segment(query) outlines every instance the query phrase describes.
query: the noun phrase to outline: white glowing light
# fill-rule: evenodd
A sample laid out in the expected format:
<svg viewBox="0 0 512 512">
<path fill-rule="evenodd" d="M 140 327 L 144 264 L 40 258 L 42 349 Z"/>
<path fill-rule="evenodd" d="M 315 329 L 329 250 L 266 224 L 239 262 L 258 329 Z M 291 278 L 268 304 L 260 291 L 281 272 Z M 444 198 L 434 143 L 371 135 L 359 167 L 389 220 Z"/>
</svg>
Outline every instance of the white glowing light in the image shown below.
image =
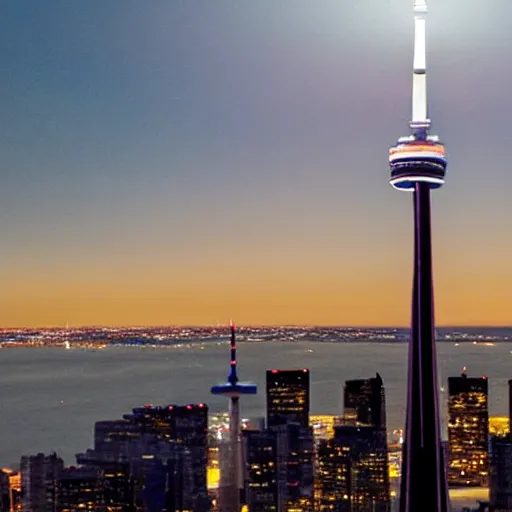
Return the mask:
<svg viewBox="0 0 512 512">
<path fill-rule="evenodd" d="M 419 182 L 434 184 L 439 185 L 444 185 L 444 179 L 440 178 L 431 177 L 425 176 L 407 176 L 405 177 L 400 177 L 394 178 L 390 180 L 390 184 L 394 187 L 400 190 L 405 191 L 415 191 L 414 183 Z M 396 186 L 404 183 L 412 183 L 411 187 L 402 187 Z"/>
</svg>

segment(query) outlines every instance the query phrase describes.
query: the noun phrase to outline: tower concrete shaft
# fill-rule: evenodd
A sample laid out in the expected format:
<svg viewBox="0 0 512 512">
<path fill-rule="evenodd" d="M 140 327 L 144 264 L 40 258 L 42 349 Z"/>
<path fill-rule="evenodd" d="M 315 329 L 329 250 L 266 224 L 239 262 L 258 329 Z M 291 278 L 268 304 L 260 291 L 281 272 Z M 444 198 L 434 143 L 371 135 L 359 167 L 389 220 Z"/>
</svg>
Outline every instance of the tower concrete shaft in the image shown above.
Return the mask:
<svg viewBox="0 0 512 512">
<path fill-rule="evenodd" d="M 231 497 L 230 502 L 226 508 L 223 507 L 223 512 L 240 512 L 240 497 L 242 486 L 242 459 L 240 439 L 240 400 L 238 396 L 231 396 L 229 404 L 229 426 L 230 430 L 229 447 L 229 457 L 230 479 L 232 483 Z"/>
<path fill-rule="evenodd" d="M 402 458 L 402 475 L 400 491 L 400 512 L 415 512 L 421 510 L 436 512 L 448 512 L 450 508 L 446 476 L 446 470 L 441 440 L 436 349 L 434 326 L 434 304 L 432 270 L 430 190 L 428 183 L 417 182 L 414 194 L 414 273 L 412 307 L 412 321 L 409 354 L 406 422 Z"/>
</svg>

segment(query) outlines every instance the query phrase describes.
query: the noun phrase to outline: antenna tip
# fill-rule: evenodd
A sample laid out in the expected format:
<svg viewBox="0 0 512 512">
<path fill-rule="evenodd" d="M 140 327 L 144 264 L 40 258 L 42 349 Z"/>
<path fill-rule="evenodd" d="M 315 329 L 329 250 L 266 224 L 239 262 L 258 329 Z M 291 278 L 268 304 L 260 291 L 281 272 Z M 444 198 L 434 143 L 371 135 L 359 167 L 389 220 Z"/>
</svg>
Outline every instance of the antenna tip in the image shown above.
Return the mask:
<svg viewBox="0 0 512 512">
<path fill-rule="evenodd" d="M 414 12 L 419 13 L 426 13 L 427 11 L 427 5 L 426 0 L 415 0 L 414 3 Z"/>
</svg>

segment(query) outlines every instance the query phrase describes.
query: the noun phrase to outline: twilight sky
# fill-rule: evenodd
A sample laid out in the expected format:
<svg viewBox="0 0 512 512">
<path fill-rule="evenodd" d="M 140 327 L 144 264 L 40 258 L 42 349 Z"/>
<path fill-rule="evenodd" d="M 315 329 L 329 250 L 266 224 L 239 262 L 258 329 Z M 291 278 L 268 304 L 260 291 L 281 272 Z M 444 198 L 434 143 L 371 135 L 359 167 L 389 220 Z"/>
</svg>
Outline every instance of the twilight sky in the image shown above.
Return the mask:
<svg viewBox="0 0 512 512">
<path fill-rule="evenodd" d="M 388 183 L 387 148 L 408 131 L 413 41 L 412 0 L 171 0 L 55 0 L 51 2 L 4 0 L 0 20 L 1 189 L 0 194 L 0 326 L 111 324 L 213 324 L 234 318 L 238 324 L 279 323 L 354 325 L 408 325 L 412 275 L 412 196 L 393 190 Z M 433 195 L 434 254 L 437 322 L 441 325 L 470 324 L 512 325 L 512 171 L 510 167 L 512 92 L 511 0 L 430 0 L 428 35 L 429 97 L 433 129 L 447 145 L 449 164 L 446 186 Z"/>
</svg>

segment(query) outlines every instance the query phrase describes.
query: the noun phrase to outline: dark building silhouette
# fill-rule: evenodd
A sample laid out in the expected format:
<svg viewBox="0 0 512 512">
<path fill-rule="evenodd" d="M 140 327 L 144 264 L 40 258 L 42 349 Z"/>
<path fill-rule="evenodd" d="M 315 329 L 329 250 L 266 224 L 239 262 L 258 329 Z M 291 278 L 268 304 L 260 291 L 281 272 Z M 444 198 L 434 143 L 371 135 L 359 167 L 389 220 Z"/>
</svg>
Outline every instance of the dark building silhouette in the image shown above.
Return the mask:
<svg viewBox="0 0 512 512">
<path fill-rule="evenodd" d="M 11 500 L 10 495 L 9 474 L 4 470 L 0 470 L 0 512 L 9 512 Z"/>
<path fill-rule="evenodd" d="M 318 498 L 316 511 L 348 512 L 390 512 L 390 496 L 387 449 L 387 442 L 384 429 L 368 426 L 337 426 L 334 438 L 321 441 L 318 447 L 317 464 L 317 480 Z"/>
<path fill-rule="evenodd" d="M 375 378 L 351 380 L 345 381 L 344 392 L 344 420 L 372 426 L 379 428 L 386 429 L 386 421 L 385 392 L 381 376 L 377 373 Z"/>
<path fill-rule="evenodd" d="M 22 510 L 21 495 L 21 476 L 19 472 L 16 472 L 7 468 L 0 469 L 0 512 L 7 512 Z"/>
<path fill-rule="evenodd" d="M 0 469 L 0 512 L 7 512 L 21 510 L 21 499 L 20 474 L 7 468 Z"/>
<path fill-rule="evenodd" d="M 308 369 L 292 370 L 267 370 L 266 375 L 267 424 L 267 428 L 282 425 L 289 422 L 296 423 L 304 427 L 309 427 L 310 395 L 310 374 Z"/>
<path fill-rule="evenodd" d="M 504 512 L 512 510 L 512 430 L 506 436 L 491 436 L 489 456 L 489 510 L 496 512 Z M 509 422 L 512 422 L 512 380 L 508 380 L 509 394 Z"/>
<path fill-rule="evenodd" d="M 512 510 L 512 441 L 510 435 L 504 437 L 492 436 L 490 444 L 489 465 L 489 494 L 490 510 L 497 512 L 507 512 Z"/>
<path fill-rule="evenodd" d="M 103 475 L 101 471 L 89 468 L 80 468 L 70 467 L 62 470 L 58 479 L 57 496 L 57 512 L 74 512 L 78 511 L 89 512 L 107 512 L 104 499 Z"/>
<path fill-rule="evenodd" d="M 36 455 L 25 455 L 21 457 L 20 466 L 22 502 L 23 510 L 29 510 L 32 512 L 51 512 L 55 511 L 57 480 L 63 468 L 63 460 L 54 453 L 47 455 L 40 453 Z"/>
<path fill-rule="evenodd" d="M 449 403 L 448 408 L 449 419 L 448 428 L 449 454 L 449 464 L 448 475 L 450 486 L 485 486 L 488 482 L 488 381 L 486 377 L 473 378 L 467 377 L 464 368 L 461 377 L 449 377 L 448 384 Z"/>
<path fill-rule="evenodd" d="M 245 480 L 245 489 L 246 501 L 250 511 L 259 512 L 276 510 L 310 512 L 314 512 L 314 442 L 312 429 L 308 427 L 303 427 L 298 424 L 290 423 L 269 428 L 262 431 L 244 431 L 244 449 L 246 465 Z"/>
<path fill-rule="evenodd" d="M 246 501 L 251 512 L 258 512 L 277 511 L 278 502 L 277 469 L 277 439 L 274 433 L 268 430 L 257 431 L 255 430 L 243 430 L 243 446 L 245 465 L 245 473 L 244 477 Z"/>
<path fill-rule="evenodd" d="M 512 435 L 512 380 L 509 380 L 508 382 L 509 396 L 509 431 Z"/>
<path fill-rule="evenodd" d="M 142 429 L 147 428 L 154 434 L 161 435 L 160 438 L 177 444 L 175 448 L 168 447 L 173 452 L 169 457 L 172 461 L 176 457 L 192 457 L 194 461 L 193 466 L 181 465 L 192 474 L 179 476 L 183 480 L 182 493 L 188 497 L 183 499 L 197 512 L 208 510 L 209 502 L 207 487 L 208 433 L 208 407 L 204 404 L 191 404 L 183 406 L 172 405 L 156 407 L 150 406 L 134 409 L 133 414 L 124 417 L 132 421 Z M 186 447 L 186 452 L 181 451 L 178 446 Z"/>
<path fill-rule="evenodd" d="M 397 144 L 389 150 L 390 184 L 399 190 L 412 192 L 414 207 L 414 267 L 411 336 L 409 346 L 407 401 L 399 508 L 400 512 L 416 512 L 420 510 L 447 512 L 450 508 L 443 452 L 441 444 L 436 347 L 434 324 L 434 307 L 431 234 L 431 211 L 430 192 L 444 184 L 447 162 L 445 148 L 436 136 L 429 134 L 431 124 L 427 110 L 426 59 L 426 0 L 415 0 L 414 5 L 415 32 L 413 65 L 411 134 L 398 140 Z"/>
<path fill-rule="evenodd" d="M 183 406 L 147 406 L 136 408 L 121 420 L 96 422 L 94 448 L 76 456 L 77 463 L 88 469 L 102 472 L 103 478 L 104 501 L 111 510 L 162 510 L 162 506 L 169 512 L 192 510 L 196 512 L 206 512 L 210 506 L 206 480 L 208 449 L 208 407 L 204 404 L 191 404 Z"/>
</svg>

